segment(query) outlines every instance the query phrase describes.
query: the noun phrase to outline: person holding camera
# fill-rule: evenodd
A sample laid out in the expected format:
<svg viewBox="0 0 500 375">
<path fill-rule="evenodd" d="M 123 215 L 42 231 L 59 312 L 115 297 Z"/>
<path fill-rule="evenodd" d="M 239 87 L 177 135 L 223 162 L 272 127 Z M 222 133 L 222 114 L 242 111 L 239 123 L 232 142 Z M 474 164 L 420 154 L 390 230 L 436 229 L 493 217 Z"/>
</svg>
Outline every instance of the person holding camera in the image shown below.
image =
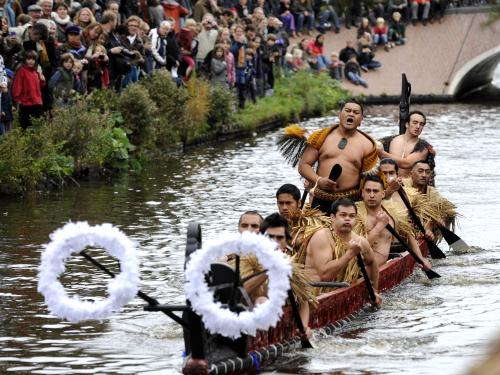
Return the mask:
<svg viewBox="0 0 500 375">
<path fill-rule="evenodd" d="M 108 10 L 103 13 L 101 20 L 101 24 L 104 32 L 107 36 L 105 46 L 109 60 L 109 86 L 118 91 L 120 90 L 122 80 L 124 75 L 127 74 L 131 67 L 129 58 L 123 54 L 124 48 L 118 35 L 116 32 L 116 28 L 118 21 L 117 15 L 114 11 Z"/>
<path fill-rule="evenodd" d="M 208 13 L 203 16 L 202 23 L 202 29 L 197 36 L 198 42 L 198 50 L 196 56 L 196 63 L 197 71 L 200 71 L 204 61 L 208 53 L 214 49 L 217 39 L 218 35 L 217 26 L 213 14 Z M 202 72 L 204 73 L 208 75 L 208 72 Z"/>
<path fill-rule="evenodd" d="M 151 30 L 149 34 L 152 46 L 153 66 L 154 69 L 160 69 L 165 68 L 167 61 L 167 42 L 166 38 L 171 29 L 172 24 L 168 21 L 162 21 L 158 27 Z"/>
<path fill-rule="evenodd" d="M 138 81 L 139 75 L 139 66 L 144 61 L 143 57 L 145 53 L 143 42 L 139 34 L 141 25 L 144 22 L 137 16 L 130 16 L 127 20 L 125 24 L 127 28 L 126 36 L 122 38 L 122 44 L 126 50 L 130 51 L 133 56 L 131 62 L 132 67 L 129 73 L 124 77 L 124 81 L 122 83 L 122 87 L 125 88 L 130 83 Z"/>
</svg>

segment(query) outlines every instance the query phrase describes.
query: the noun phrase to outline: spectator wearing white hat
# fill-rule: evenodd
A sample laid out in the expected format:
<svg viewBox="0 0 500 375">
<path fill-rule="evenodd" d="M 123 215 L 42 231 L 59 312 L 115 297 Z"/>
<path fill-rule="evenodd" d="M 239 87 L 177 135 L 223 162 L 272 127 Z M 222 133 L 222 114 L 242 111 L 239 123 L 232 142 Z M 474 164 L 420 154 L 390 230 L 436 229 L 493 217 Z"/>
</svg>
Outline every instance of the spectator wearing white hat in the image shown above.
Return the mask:
<svg viewBox="0 0 500 375">
<path fill-rule="evenodd" d="M 28 7 L 28 14 L 31 18 L 32 21 L 31 22 L 32 24 L 36 24 L 36 22 L 42 18 L 42 9 L 39 5 L 33 4 Z"/>
</svg>

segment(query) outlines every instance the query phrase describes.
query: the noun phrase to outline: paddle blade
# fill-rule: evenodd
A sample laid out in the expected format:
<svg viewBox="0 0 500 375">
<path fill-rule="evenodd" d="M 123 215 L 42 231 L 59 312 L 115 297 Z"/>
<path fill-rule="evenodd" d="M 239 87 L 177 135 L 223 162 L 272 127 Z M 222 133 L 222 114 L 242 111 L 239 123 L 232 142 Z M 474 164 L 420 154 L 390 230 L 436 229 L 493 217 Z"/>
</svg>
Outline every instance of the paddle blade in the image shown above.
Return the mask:
<svg viewBox="0 0 500 375">
<path fill-rule="evenodd" d="M 336 181 L 340 176 L 342 172 L 342 166 L 339 164 L 335 164 L 332 168 L 329 175 L 329 179 L 332 181 Z"/>
<path fill-rule="evenodd" d="M 439 226 L 439 230 L 440 230 L 443 236 L 443 237 L 450 247 L 454 250 L 461 253 L 468 251 L 470 247 L 458 236 L 455 233 L 448 229 L 442 226 Z"/>
<path fill-rule="evenodd" d="M 441 259 L 446 258 L 446 256 L 436 244 L 430 240 L 426 239 L 426 241 L 429 251 L 431 258 L 436 259 Z"/>
<path fill-rule="evenodd" d="M 303 335 L 301 338 L 301 345 L 303 349 L 310 349 L 314 348 L 314 347 L 311 342 L 307 337 L 308 336 Z"/>
<path fill-rule="evenodd" d="M 429 279 L 440 278 L 441 276 L 436 272 L 432 270 L 426 270 L 428 271 L 424 271 Z"/>
</svg>

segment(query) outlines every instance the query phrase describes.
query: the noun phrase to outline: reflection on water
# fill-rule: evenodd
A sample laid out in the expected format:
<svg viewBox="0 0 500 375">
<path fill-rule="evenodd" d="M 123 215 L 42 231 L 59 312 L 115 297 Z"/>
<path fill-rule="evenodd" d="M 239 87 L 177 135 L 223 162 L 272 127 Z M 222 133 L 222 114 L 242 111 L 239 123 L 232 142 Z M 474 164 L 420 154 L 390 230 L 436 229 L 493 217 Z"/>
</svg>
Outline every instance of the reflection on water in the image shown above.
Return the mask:
<svg viewBox="0 0 500 375">
<path fill-rule="evenodd" d="M 160 313 L 145 313 L 142 309 L 143 302 L 137 298 L 109 320 L 70 324 L 49 316 L 41 296 L 36 293 L 36 275 L 42 244 L 48 241 L 48 235 L 69 220 L 86 220 L 92 224 L 111 222 L 140 243 L 139 254 L 141 261 L 141 290 L 165 303 L 183 303 L 183 257 L 186 225 L 194 219 L 202 224 L 205 238 L 236 230 L 237 218 L 241 212 L 252 208 L 266 214 L 274 212 L 274 192 L 281 184 L 289 182 L 302 186 L 297 172 L 283 162 L 274 145 L 276 132 L 217 146 L 207 147 L 157 163 L 140 174 L 132 174 L 104 182 L 87 181 L 79 188 L 68 188 L 61 192 L 24 198 L 1 198 L 0 204 L 0 373 L 39 374 L 71 373 L 170 374 L 179 373 L 182 361 L 182 333 L 179 327 Z M 316 337 L 317 349 L 293 356 L 277 370 L 284 373 L 373 374 L 404 373 L 426 374 L 430 373 L 451 374 L 463 373 L 476 360 L 498 328 L 496 311 L 500 306 L 500 297 L 498 293 L 500 238 L 498 233 L 500 205 L 496 187 L 499 181 L 500 114 L 497 108 L 481 106 L 428 106 L 423 108 L 429 115 L 425 135 L 437 149 L 437 183 L 441 191 L 455 203 L 463 215 L 458 234 L 476 247 L 466 254 L 451 254 L 448 258 L 433 262 L 443 278 L 430 282 L 417 273 L 401 286 L 385 295 L 384 308 L 375 313 L 362 315 L 344 328 L 340 334 L 329 337 Z M 62 280 L 68 291 L 87 296 L 102 295 L 108 281 L 107 277 L 83 259 L 72 257 Z M 392 134 L 397 129 L 395 108 L 371 107 L 362 128 L 377 137 Z M 110 267 L 116 267 L 115 261 L 94 249 L 93 254 Z M 327 118 L 305 122 L 311 128 L 326 125 L 334 119 Z"/>
</svg>

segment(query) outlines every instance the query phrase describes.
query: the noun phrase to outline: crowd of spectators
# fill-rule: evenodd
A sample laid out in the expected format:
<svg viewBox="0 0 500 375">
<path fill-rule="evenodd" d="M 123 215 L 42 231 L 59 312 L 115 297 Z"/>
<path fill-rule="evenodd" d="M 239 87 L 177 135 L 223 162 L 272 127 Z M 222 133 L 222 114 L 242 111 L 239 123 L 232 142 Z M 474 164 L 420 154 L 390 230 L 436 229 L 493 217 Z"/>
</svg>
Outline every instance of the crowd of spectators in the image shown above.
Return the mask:
<svg viewBox="0 0 500 375">
<path fill-rule="evenodd" d="M 13 118 L 12 108 L 18 108 L 21 128 L 30 127 L 32 117 L 38 117 L 56 107 L 68 106 L 80 95 L 87 95 L 98 89 L 120 90 L 159 69 L 166 69 L 179 86 L 185 86 L 195 74 L 237 93 L 239 107 L 243 108 L 246 100 L 256 101 L 260 97 L 273 94 L 276 71 L 287 75 L 300 70 L 329 71 L 333 80 L 345 77 L 356 84 L 367 85 L 360 72 L 380 67 L 373 54 L 379 45 L 387 50 L 405 42 L 405 28 L 408 23 L 420 20 L 424 25 L 432 18 L 440 19 L 449 1 L 441 0 L 211 0 L 93 0 L 0 0 L 1 33 L 0 40 L 0 88 L 1 102 L 0 135 L 7 130 Z M 341 26 L 340 15 L 346 28 L 358 27 L 357 45 L 350 43 L 340 52 L 327 57 L 324 52 L 324 33 L 328 31 L 339 33 Z M 291 37 L 298 43 L 291 47 Z"/>
</svg>

